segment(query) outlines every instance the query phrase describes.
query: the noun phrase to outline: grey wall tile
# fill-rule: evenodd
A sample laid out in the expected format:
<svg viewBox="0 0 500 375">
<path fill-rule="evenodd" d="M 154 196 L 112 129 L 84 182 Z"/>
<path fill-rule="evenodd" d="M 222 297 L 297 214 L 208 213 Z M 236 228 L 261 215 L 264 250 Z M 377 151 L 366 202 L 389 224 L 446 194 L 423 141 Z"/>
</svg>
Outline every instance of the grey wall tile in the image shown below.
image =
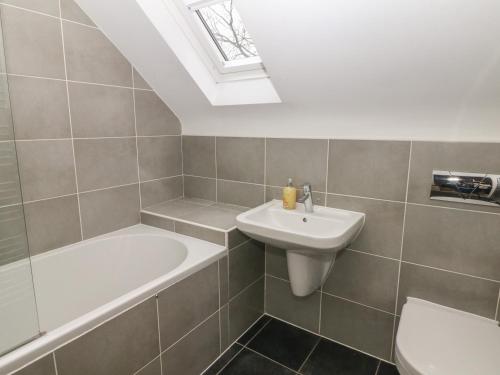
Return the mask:
<svg viewBox="0 0 500 375">
<path fill-rule="evenodd" d="M 258 319 L 260 318 L 264 311 L 264 277 L 245 290 L 229 302 L 229 341 L 232 342 L 238 338 L 242 334 Z"/>
<path fill-rule="evenodd" d="M 181 136 L 168 136 L 166 137 L 153 137 L 139 138 L 138 143 L 139 157 L 140 175 L 141 181 L 145 181 L 155 179 L 172 176 L 182 175 Z"/>
<path fill-rule="evenodd" d="M 283 279 L 287 280 L 289 279 L 287 263 L 286 250 L 277 248 L 270 245 L 266 245 L 266 273 L 273 276 Z"/>
<path fill-rule="evenodd" d="M 249 237 L 247 236 L 236 228 L 228 232 L 228 249 L 231 249 L 248 240 L 249 240 Z"/>
<path fill-rule="evenodd" d="M 0 207 L 0 237 L 2 241 L 0 245 L 0 266 L 9 263 L 14 262 L 21 259 L 26 258 L 30 255 L 28 245 L 23 207 L 22 205 L 18 205 L 14 206 Z"/>
<path fill-rule="evenodd" d="M 227 304 L 229 297 L 229 275 L 228 256 L 225 256 L 219 260 L 219 279 L 220 301 L 220 306 Z"/>
<path fill-rule="evenodd" d="M 264 244 L 253 240 L 251 240 L 229 251 L 229 294 L 230 298 L 234 297 L 239 292 L 263 275 L 264 275 L 265 263 Z"/>
<path fill-rule="evenodd" d="M 164 354 L 164 360 L 167 375 L 198 375 L 212 363 L 217 358 L 220 353 L 219 317 L 217 313 L 184 338 Z"/>
<path fill-rule="evenodd" d="M 182 222 L 175 222 L 175 231 L 178 233 L 197 238 L 220 245 L 225 247 L 225 233 L 222 231 L 217 231 L 195 225 Z"/>
<path fill-rule="evenodd" d="M 136 143 L 134 138 L 109 138 L 107 139 L 83 139 L 74 141 L 76 165 L 78 179 L 79 191 L 85 191 L 133 183 L 138 181 Z"/>
<path fill-rule="evenodd" d="M 395 307 L 396 292 L 398 280 L 399 262 L 394 260 L 379 257 L 346 250 L 337 255 L 331 274 L 325 284 L 322 290 L 335 295 L 392 313 Z"/>
<path fill-rule="evenodd" d="M 65 19 L 81 23 L 92 26 L 96 26 L 92 21 L 87 15 L 79 6 L 74 0 L 61 0 L 61 10 L 62 18 Z"/>
<path fill-rule="evenodd" d="M 15 142 L 0 142 L 0 156 L 2 160 L 0 164 L 0 180 L 3 188 L 0 194 L 0 206 L 18 204 L 22 202 L 21 189 L 18 164 L 18 156 L 16 153 L 16 147 Z"/>
<path fill-rule="evenodd" d="M 19 371 L 15 372 L 14 375 L 56 375 L 56 371 L 54 365 L 53 354 L 51 353 L 40 359 L 28 366 Z"/>
<path fill-rule="evenodd" d="M 408 195 L 409 202 L 469 209 L 500 212 L 500 208 L 431 200 L 429 198 L 432 181 L 432 170 L 450 170 L 464 172 L 491 173 L 500 174 L 500 166 L 498 162 L 500 159 L 500 146 L 496 143 L 464 143 L 442 142 L 413 142 Z"/>
<path fill-rule="evenodd" d="M 144 89 L 151 89 L 151 88 L 147 83 L 136 69 L 134 69 L 133 72 L 134 86 L 135 88 Z"/>
<path fill-rule="evenodd" d="M 85 239 L 116 230 L 139 223 L 140 219 L 139 214 L 139 197 L 138 184 L 80 194 L 81 215 L 82 219 L 83 235 Z"/>
<path fill-rule="evenodd" d="M 499 249 L 500 237 L 500 215 L 453 210 L 436 207 L 408 205 L 407 209 L 404 240 L 403 259 L 415 263 L 422 264 L 482 277 L 500 280 L 500 253 Z"/>
<path fill-rule="evenodd" d="M 34 255 L 66 245 L 76 242 L 81 241 L 80 224 L 77 198 L 75 194 L 71 196 L 46 200 L 25 204 L 24 208 L 28 238 L 30 247 L 30 254 Z"/>
<path fill-rule="evenodd" d="M 489 318 L 494 318 L 498 294 L 499 283 L 458 274 L 410 264 L 402 263 L 400 279 L 398 305 L 398 315 L 407 297 L 413 297 L 420 298 L 443 305 L 485 316 Z"/>
<path fill-rule="evenodd" d="M 327 201 L 327 206 L 343 209 L 361 212 L 366 214 L 364 227 L 355 241 L 349 246 L 353 249 L 375 254 L 399 259 L 400 255 L 404 213 L 404 203 L 391 202 L 351 197 L 340 196 L 328 194 Z"/>
<path fill-rule="evenodd" d="M 73 158 L 72 142 L 69 140 L 56 140 L 54 141 L 21 141 L 16 143 L 18 156 L 21 182 L 23 193 L 23 200 L 30 201 L 76 193 L 75 172 Z"/>
<path fill-rule="evenodd" d="M 168 219 L 155 215 L 145 213 L 141 213 L 140 218 L 141 216 L 141 223 L 147 225 L 151 226 L 156 227 L 170 231 L 174 232 L 174 225 L 175 225 L 173 220 Z"/>
<path fill-rule="evenodd" d="M 230 345 L 229 336 L 229 309 L 227 304 L 220 308 L 220 333 L 221 347 L 221 351 L 225 351 L 229 346 Z"/>
<path fill-rule="evenodd" d="M 129 136 L 135 136 L 133 103 L 133 94 L 131 89 L 113 87 L 89 84 L 69 83 L 69 93 L 71 108 L 71 117 L 74 137 L 78 138 L 83 137 L 106 137 Z"/>
<path fill-rule="evenodd" d="M 317 291 L 306 297 L 297 297 L 292 294 L 290 283 L 268 276 L 266 279 L 266 313 L 314 332 L 318 332 L 319 326 L 320 298 L 321 293 Z"/>
<path fill-rule="evenodd" d="M 301 187 L 306 182 L 311 183 L 314 191 L 326 191 L 326 175 L 328 140 L 300 139 L 267 139 L 266 158 L 266 184 L 276 186 L 285 186 L 289 177 L 293 178 L 296 187 Z"/>
<path fill-rule="evenodd" d="M 162 375 L 161 368 L 161 364 L 160 357 L 157 357 L 157 358 L 142 369 L 138 372 L 137 371 L 137 375 Z"/>
<path fill-rule="evenodd" d="M 393 328 L 393 315 L 369 308 L 324 294 L 323 293 L 322 309 L 321 334 L 336 341 L 340 342 L 384 359 L 390 360 L 391 356 L 391 347 Z"/>
<path fill-rule="evenodd" d="M 2 23 L 7 70 L 10 73 L 64 79 L 65 77 L 62 41 L 60 23 L 58 19 L 10 7 L 3 6 L 1 9 L 2 15 Z M 28 1 L 32 4 L 36 1 Z"/>
<path fill-rule="evenodd" d="M 352 195 L 400 201 L 405 200 L 410 148 L 410 142 L 402 141 L 374 141 L 352 140 L 332 140 L 330 144 L 330 148 L 328 180 L 328 191 L 332 193 Z"/>
<path fill-rule="evenodd" d="M 64 37 L 65 48 L 68 79 L 78 81 L 110 84 L 129 87 L 132 87 L 132 69 L 129 63 L 109 40 L 104 36 L 102 32 L 96 29 L 69 22 L 63 21 Z"/>
<path fill-rule="evenodd" d="M 197 177 L 183 175 L 184 185 L 184 196 L 188 198 L 196 198 L 203 199 L 211 201 L 216 201 L 216 186 L 217 184 L 215 179 L 203 177 Z"/>
<path fill-rule="evenodd" d="M 183 179 L 180 175 L 176 177 L 173 177 L 141 183 L 141 191 L 142 207 L 147 207 L 162 202 L 177 198 L 182 197 L 183 193 Z"/>
<path fill-rule="evenodd" d="M 59 16 L 59 4 L 58 0 L 46 0 L 42 1 L 36 0 L 6 0 L 2 3 L 8 4 L 27 9 L 47 14 L 54 16 Z"/>
<path fill-rule="evenodd" d="M 196 176 L 209 177 L 216 178 L 215 157 L 215 137 L 191 136 L 182 136 L 183 168 L 184 174 Z"/>
<path fill-rule="evenodd" d="M 181 125 L 179 120 L 175 115 L 168 107 L 153 91 L 135 90 L 136 111 L 137 125 L 137 131 L 138 135 L 143 135 L 147 136 L 156 135 L 181 135 Z"/>
<path fill-rule="evenodd" d="M 218 180 L 217 185 L 217 200 L 224 203 L 237 205 L 247 207 L 255 207 L 264 203 L 264 198 L 265 188 L 263 185 L 259 185 L 229 181 L 222 180 Z"/>
<path fill-rule="evenodd" d="M 13 122 L 15 127 L 16 139 L 42 139 L 69 138 L 71 134 L 69 118 L 69 113 L 66 88 L 66 84 L 62 81 L 14 76 L 9 76 L 9 90 L 12 109 Z"/>
<path fill-rule="evenodd" d="M 217 177 L 221 179 L 249 182 L 264 184 L 264 160 L 265 140 L 262 138 L 245 138 L 217 137 L 216 142 Z"/>
<path fill-rule="evenodd" d="M 56 355 L 59 375 L 88 375 L 131 374 L 139 369 L 156 357 L 159 353 L 156 306 L 155 299 L 151 298 L 137 306 L 57 350 Z"/>
<path fill-rule="evenodd" d="M 160 293 L 158 298 L 159 314 L 159 319 L 162 350 L 166 349 L 197 325 L 216 311 L 219 307 L 218 274 L 218 264 L 215 262 L 200 271 L 177 283 Z"/>
</svg>

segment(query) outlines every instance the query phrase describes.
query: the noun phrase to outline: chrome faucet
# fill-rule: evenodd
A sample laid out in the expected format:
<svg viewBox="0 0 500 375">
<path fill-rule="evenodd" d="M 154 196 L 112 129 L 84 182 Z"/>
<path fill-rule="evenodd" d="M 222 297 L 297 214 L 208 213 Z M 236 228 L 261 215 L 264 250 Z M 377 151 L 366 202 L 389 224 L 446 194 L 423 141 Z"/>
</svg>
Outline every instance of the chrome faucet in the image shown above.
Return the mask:
<svg viewBox="0 0 500 375">
<path fill-rule="evenodd" d="M 313 213 L 314 209 L 312 195 L 312 191 L 311 184 L 307 183 L 305 183 L 303 187 L 304 194 L 298 201 L 299 203 L 303 203 L 305 208 L 305 212 L 308 213 Z"/>
</svg>

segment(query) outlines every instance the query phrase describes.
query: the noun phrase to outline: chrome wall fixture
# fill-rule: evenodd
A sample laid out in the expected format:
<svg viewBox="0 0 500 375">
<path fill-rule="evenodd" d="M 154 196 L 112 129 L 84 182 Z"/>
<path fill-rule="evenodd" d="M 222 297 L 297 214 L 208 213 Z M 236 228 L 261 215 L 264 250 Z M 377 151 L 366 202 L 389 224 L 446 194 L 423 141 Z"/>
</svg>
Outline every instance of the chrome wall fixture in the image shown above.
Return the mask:
<svg viewBox="0 0 500 375">
<path fill-rule="evenodd" d="M 492 206 L 500 206 L 500 175 L 491 174 L 433 170 L 433 182 L 430 194 L 430 199 Z"/>
</svg>

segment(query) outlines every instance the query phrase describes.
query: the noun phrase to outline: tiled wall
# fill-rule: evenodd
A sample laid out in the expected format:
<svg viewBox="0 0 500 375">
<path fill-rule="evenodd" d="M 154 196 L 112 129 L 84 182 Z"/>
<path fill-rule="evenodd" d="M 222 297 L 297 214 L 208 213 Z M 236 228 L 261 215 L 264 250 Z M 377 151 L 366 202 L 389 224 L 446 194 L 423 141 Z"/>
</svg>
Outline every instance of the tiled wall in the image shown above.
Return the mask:
<svg viewBox="0 0 500 375">
<path fill-rule="evenodd" d="M 297 187 L 307 181 L 312 184 L 316 204 L 363 212 L 367 215 L 364 230 L 349 248 L 338 255 L 331 275 L 321 290 L 306 298 L 293 297 L 289 288 L 285 252 L 268 246 L 266 250 L 266 312 L 317 333 L 390 361 L 394 336 L 402 306 L 407 296 L 418 297 L 492 318 L 499 319 L 500 259 L 500 208 L 433 201 L 429 199 L 432 169 L 439 169 L 478 172 L 500 173 L 500 144 L 307 139 L 243 138 L 183 136 L 185 195 L 246 206 L 254 206 L 279 196 L 288 177 L 293 177 Z"/>
<path fill-rule="evenodd" d="M 163 374 L 176 375 L 198 375 L 212 363 L 228 346 L 229 340 L 233 341 L 238 336 L 262 314 L 263 306 L 263 287 L 264 279 L 262 274 L 240 290 L 238 285 L 228 288 L 228 273 L 223 271 L 227 266 L 227 256 L 159 293 L 157 297 L 152 297 L 115 318 L 73 341 L 16 373 L 16 375 L 108 375 L 112 374 L 129 375 L 135 374 L 146 375 L 159 375 Z M 236 293 L 237 300 L 228 304 L 228 293 Z M 237 313 L 233 323 L 229 324 L 229 315 L 233 309 Z M 249 309 L 248 306 L 255 306 L 255 301 L 260 301 L 260 311 Z M 262 253 L 262 272 L 264 266 Z"/>
<path fill-rule="evenodd" d="M 131 65 L 72 0 L 11 0 L 1 2 L 1 16 L 3 29 L 7 71 L 29 244 L 32 255 L 134 224 L 139 222 L 139 208 L 182 195 L 181 127 L 177 118 L 149 87 Z"/>
</svg>

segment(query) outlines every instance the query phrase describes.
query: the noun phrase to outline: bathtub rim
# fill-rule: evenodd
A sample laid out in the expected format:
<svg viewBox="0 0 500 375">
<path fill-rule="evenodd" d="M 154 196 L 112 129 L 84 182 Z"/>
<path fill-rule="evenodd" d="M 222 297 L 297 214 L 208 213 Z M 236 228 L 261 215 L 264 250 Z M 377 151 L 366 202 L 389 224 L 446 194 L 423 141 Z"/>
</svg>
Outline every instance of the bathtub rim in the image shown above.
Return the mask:
<svg viewBox="0 0 500 375">
<path fill-rule="evenodd" d="M 227 253 L 227 247 L 215 244 L 202 240 L 143 224 L 137 224 L 132 226 L 59 248 L 54 250 L 69 249 L 112 237 L 123 235 L 152 234 L 160 234 L 179 241 L 187 247 L 188 251 L 187 257 L 180 265 L 169 272 L 148 282 L 65 324 L 7 353 L 0 357 L 0 373 L 11 374 L 24 368 L 64 346 L 151 298 L 155 297 L 157 294 L 224 257 Z"/>
</svg>

